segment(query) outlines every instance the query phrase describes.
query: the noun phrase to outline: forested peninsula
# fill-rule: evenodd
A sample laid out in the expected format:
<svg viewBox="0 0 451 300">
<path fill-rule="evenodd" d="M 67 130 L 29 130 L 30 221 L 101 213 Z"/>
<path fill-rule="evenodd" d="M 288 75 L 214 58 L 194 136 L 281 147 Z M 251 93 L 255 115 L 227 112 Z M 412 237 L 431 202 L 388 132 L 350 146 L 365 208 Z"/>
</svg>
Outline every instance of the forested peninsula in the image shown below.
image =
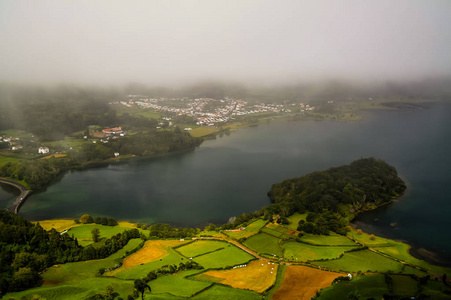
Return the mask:
<svg viewBox="0 0 451 300">
<path fill-rule="evenodd" d="M 333 231 L 342 234 L 346 234 L 346 227 L 350 221 L 357 213 L 375 208 L 381 205 L 386 204 L 399 197 L 406 190 L 406 185 L 398 175 L 396 169 L 385 162 L 374 158 L 364 158 L 353 162 L 349 165 L 331 168 L 327 170 L 315 172 L 299 177 L 285 180 L 279 183 L 274 184 L 267 194 L 275 204 L 271 205 L 285 218 L 295 212 L 305 213 L 306 211 L 310 212 L 305 220 L 300 221 L 298 229 L 308 233 L 323 234 Z"/>
</svg>

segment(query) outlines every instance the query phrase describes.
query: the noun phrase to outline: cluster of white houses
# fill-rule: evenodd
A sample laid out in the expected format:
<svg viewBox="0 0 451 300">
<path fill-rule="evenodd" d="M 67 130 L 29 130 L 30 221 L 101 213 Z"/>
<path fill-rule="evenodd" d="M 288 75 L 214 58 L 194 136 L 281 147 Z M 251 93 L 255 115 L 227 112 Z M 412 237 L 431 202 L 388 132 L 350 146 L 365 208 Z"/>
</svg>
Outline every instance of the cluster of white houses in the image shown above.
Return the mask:
<svg viewBox="0 0 451 300">
<path fill-rule="evenodd" d="M 223 123 L 228 121 L 235 116 L 241 116 L 253 114 L 270 112 L 275 113 L 282 113 L 280 112 L 290 113 L 291 109 L 287 105 L 273 104 L 263 104 L 249 105 L 244 101 L 227 97 L 224 99 L 219 100 L 208 98 L 198 98 L 194 99 L 184 98 L 147 98 L 143 96 L 132 95 L 128 95 L 126 100 L 110 103 L 123 105 L 129 107 L 135 107 L 153 109 L 157 111 L 170 112 L 180 115 L 188 115 L 193 117 L 196 121 L 196 125 L 207 125 L 212 126 L 218 123 Z M 310 111 L 316 109 L 301 102 L 301 112 Z M 170 106 L 171 101 L 179 105 Z M 291 104 L 291 106 L 296 106 L 299 104 Z"/>
</svg>

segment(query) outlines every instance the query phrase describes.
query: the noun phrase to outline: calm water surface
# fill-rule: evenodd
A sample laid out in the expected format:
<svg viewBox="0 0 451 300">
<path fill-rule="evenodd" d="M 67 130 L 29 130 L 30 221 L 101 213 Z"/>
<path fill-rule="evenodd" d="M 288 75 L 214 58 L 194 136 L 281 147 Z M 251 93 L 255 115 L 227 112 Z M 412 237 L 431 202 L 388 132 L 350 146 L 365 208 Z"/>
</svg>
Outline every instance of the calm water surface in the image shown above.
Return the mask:
<svg viewBox="0 0 451 300">
<path fill-rule="evenodd" d="M 274 182 L 334 166 L 347 164 L 361 157 L 371 156 L 382 159 L 396 167 L 408 186 L 407 194 L 391 205 L 360 216 L 355 223 L 368 232 L 407 241 L 416 247 L 423 247 L 451 260 L 451 239 L 449 233 L 451 226 L 451 199 L 448 188 L 451 178 L 451 104 L 435 104 L 424 110 L 394 111 L 376 111 L 367 113 L 364 122 L 339 123 L 335 122 L 284 122 L 243 129 L 228 136 L 205 142 L 197 150 L 158 158 L 138 160 L 123 164 L 114 164 L 106 167 L 68 173 L 44 192 L 32 195 L 21 209 L 21 215 L 29 219 L 68 218 L 78 217 L 85 213 L 97 216 L 111 216 L 118 219 L 149 223 L 154 222 L 168 222 L 173 224 L 195 226 L 209 222 L 225 223 L 229 217 L 256 210 L 271 203 L 266 195 Z M 1 192 L 0 199 L 12 196 Z"/>
</svg>

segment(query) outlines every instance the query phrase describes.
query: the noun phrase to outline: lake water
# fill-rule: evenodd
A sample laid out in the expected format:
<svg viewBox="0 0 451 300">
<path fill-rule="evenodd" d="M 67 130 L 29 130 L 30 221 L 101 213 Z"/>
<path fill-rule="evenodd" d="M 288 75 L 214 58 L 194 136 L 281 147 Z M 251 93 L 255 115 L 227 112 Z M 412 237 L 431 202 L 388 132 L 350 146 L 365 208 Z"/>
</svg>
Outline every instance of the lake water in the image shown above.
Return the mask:
<svg viewBox="0 0 451 300">
<path fill-rule="evenodd" d="M 413 246 L 436 252 L 442 257 L 451 259 L 451 240 L 449 232 L 451 228 L 451 199 L 448 188 L 451 178 L 451 104 L 439 103 L 420 110 L 395 110 L 366 112 L 364 122 L 281 122 L 243 129 L 218 139 L 204 142 L 197 150 L 150 159 L 142 159 L 120 164 L 114 164 L 100 168 L 69 172 L 44 192 L 31 195 L 21 209 L 20 214 L 29 219 L 72 218 L 88 213 L 94 216 L 110 216 L 118 219 L 145 223 L 168 222 L 177 225 L 199 226 L 208 222 L 225 223 L 229 217 L 256 210 L 271 203 L 266 195 L 274 182 L 335 166 L 346 164 L 362 157 L 374 157 L 382 159 L 395 167 L 408 185 L 408 190 L 403 197 L 390 205 L 358 217 L 356 224 L 367 232 L 409 242 Z M 0 197 L 6 198 L 3 190 Z"/>
</svg>

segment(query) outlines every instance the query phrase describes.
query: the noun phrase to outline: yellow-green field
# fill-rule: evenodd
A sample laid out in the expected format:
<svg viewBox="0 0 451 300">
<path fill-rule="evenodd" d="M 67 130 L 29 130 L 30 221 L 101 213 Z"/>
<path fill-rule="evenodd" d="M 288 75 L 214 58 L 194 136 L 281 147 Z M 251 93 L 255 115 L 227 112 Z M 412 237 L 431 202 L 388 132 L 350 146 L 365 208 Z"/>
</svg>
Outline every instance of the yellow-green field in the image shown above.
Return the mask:
<svg viewBox="0 0 451 300">
<path fill-rule="evenodd" d="M 276 264 L 261 260 L 251 262 L 244 267 L 237 268 L 223 271 L 209 271 L 203 274 L 197 275 L 198 278 L 218 282 L 231 286 L 235 288 L 251 290 L 261 293 L 270 287 L 275 282 L 278 265 Z"/>
</svg>

